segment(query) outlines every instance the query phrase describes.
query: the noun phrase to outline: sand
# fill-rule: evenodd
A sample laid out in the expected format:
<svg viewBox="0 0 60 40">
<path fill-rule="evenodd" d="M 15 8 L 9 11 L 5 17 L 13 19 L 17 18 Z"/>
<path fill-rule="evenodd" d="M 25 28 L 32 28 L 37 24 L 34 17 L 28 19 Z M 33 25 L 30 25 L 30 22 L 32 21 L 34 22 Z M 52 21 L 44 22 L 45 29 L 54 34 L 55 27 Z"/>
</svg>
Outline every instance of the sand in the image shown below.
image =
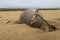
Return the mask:
<svg viewBox="0 0 60 40">
<path fill-rule="evenodd" d="M 41 10 L 42 13 L 44 18 L 51 24 L 55 26 L 58 30 L 57 30 L 50 32 L 46 32 L 42 30 L 37 28 L 33 28 L 28 25 L 24 24 L 19 24 L 18 21 L 19 23 L 19 18 L 20 14 L 24 11 L 0 11 L 0 40 L 60 40 L 60 10 Z M 45 27 L 48 25 L 43 25 Z"/>
</svg>

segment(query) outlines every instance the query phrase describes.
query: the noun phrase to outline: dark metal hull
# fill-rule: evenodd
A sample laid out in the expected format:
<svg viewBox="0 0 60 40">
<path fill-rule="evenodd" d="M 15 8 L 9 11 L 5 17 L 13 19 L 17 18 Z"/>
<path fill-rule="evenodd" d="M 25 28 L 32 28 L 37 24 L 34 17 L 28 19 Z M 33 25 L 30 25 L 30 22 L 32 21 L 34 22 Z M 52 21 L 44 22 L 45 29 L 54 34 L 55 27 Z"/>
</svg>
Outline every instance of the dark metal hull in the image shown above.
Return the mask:
<svg viewBox="0 0 60 40">
<path fill-rule="evenodd" d="M 35 12 L 32 10 L 29 9 L 25 10 L 20 16 L 20 20 L 19 18 L 20 22 L 22 22 L 33 27 L 35 27 L 39 28 L 42 24 L 43 23 L 42 19 L 38 17 L 36 22 L 32 25 L 31 26 L 32 17 L 34 16 Z M 39 13 L 40 15 L 42 14 L 40 13 Z"/>
</svg>

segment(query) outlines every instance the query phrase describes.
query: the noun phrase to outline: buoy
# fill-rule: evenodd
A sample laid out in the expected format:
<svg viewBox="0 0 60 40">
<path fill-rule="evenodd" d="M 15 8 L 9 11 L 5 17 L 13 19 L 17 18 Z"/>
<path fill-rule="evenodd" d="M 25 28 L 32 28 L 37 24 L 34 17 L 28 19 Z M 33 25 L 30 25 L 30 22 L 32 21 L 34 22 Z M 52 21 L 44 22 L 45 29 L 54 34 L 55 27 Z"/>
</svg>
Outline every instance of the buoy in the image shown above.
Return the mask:
<svg viewBox="0 0 60 40">
<path fill-rule="evenodd" d="M 19 19 L 20 23 L 24 23 L 33 27 L 35 27 L 40 28 L 43 23 L 42 19 L 35 15 L 38 14 L 42 17 L 42 14 L 36 9 L 27 9 L 25 10 L 24 10 L 22 14 L 21 14 Z"/>
</svg>

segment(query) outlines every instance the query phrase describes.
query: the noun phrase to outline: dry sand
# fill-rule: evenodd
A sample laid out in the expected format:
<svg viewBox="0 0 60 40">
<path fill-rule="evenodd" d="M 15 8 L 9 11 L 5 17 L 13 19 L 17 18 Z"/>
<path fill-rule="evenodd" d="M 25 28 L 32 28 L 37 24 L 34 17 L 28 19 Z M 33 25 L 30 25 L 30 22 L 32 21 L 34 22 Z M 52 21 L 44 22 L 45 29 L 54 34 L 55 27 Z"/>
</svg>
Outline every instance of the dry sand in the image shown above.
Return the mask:
<svg viewBox="0 0 60 40">
<path fill-rule="evenodd" d="M 60 10 L 41 10 L 42 13 L 45 19 L 48 20 L 49 23 L 55 26 L 58 30 L 51 32 L 43 32 L 42 30 L 35 28 L 33 28 L 25 24 L 19 24 L 18 21 L 20 14 L 24 11 L 0 11 L 0 40 L 60 40 Z M 46 27 L 46 25 L 43 26 Z"/>
</svg>

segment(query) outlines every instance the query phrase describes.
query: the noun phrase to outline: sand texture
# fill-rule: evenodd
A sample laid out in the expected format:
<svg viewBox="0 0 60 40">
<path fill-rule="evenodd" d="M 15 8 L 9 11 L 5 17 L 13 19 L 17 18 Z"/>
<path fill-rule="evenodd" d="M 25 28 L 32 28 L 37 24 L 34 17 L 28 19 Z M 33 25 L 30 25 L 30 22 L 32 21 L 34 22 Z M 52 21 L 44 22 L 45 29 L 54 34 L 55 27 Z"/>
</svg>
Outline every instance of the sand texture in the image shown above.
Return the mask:
<svg viewBox="0 0 60 40">
<path fill-rule="evenodd" d="M 0 40 L 60 40 L 60 10 L 41 10 L 42 13 L 44 18 L 51 24 L 55 26 L 58 30 L 50 32 L 46 32 L 42 30 L 37 28 L 33 28 L 28 25 L 24 24 L 19 24 L 19 18 L 20 14 L 24 11 L 0 11 Z M 43 26 L 45 27 L 48 26 L 44 24 Z M 46 29 L 47 29 L 47 28 L 46 27 Z"/>
</svg>

